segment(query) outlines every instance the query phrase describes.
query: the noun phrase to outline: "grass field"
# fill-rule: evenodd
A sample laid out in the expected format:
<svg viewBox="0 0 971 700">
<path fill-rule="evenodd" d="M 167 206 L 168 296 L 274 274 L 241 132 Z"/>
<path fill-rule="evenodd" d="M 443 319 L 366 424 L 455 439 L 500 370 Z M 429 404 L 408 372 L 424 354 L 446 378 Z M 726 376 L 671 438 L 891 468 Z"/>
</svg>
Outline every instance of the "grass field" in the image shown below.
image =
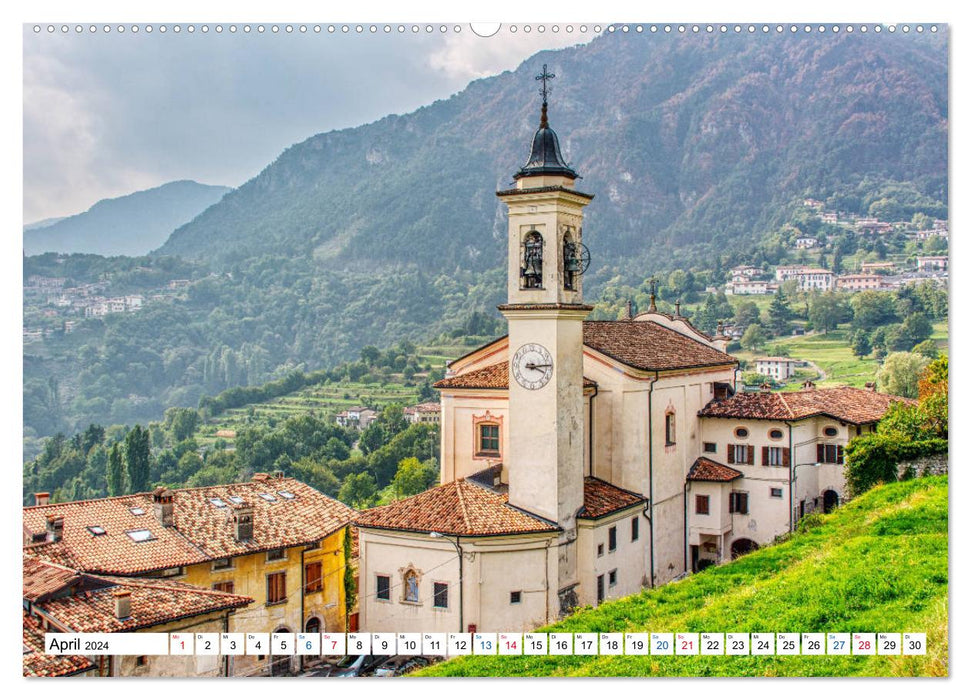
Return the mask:
<svg viewBox="0 0 971 700">
<path fill-rule="evenodd" d="M 923 656 L 591 656 L 464 657 L 427 668 L 418 674 L 428 676 L 947 676 L 948 668 L 948 477 L 931 477 L 881 486 L 823 517 L 819 525 L 778 545 L 767 547 L 726 565 L 708 569 L 685 580 L 582 611 L 538 632 L 855 632 L 904 631 L 926 632 L 928 653 Z"/>
</svg>

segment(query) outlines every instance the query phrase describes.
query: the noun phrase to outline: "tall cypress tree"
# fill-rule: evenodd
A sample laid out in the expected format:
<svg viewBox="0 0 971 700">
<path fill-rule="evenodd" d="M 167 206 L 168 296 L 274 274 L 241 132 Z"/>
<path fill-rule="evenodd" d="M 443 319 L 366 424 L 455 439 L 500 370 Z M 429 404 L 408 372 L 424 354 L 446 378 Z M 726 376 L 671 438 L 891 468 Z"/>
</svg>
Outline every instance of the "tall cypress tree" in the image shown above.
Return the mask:
<svg viewBox="0 0 971 700">
<path fill-rule="evenodd" d="M 148 490 L 150 481 L 150 439 L 148 431 L 137 424 L 126 436 L 124 445 L 129 487 L 132 492 L 142 492 Z"/>
<path fill-rule="evenodd" d="M 123 494 L 125 490 L 124 488 L 125 472 L 121 443 L 114 443 L 108 453 L 106 480 L 109 495 L 114 496 Z"/>
</svg>

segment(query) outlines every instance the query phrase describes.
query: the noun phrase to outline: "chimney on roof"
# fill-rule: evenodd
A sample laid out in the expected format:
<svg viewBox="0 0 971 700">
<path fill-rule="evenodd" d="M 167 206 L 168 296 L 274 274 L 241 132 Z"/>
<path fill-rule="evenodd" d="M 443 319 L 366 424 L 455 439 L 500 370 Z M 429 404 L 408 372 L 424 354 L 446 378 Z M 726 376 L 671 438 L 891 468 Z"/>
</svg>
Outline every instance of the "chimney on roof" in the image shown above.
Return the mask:
<svg viewBox="0 0 971 700">
<path fill-rule="evenodd" d="M 272 477 L 275 478 L 283 478 L 284 476 L 284 470 L 280 469 L 279 469 L 272 471 Z"/>
<path fill-rule="evenodd" d="M 116 588 L 112 593 L 114 604 L 114 614 L 117 619 L 122 620 L 131 617 L 131 591 L 123 588 Z"/>
<path fill-rule="evenodd" d="M 269 477 L 267 473 L 258 472 L 253 474 L 252 481 L 257 482 L 263 482 L 267 481 Z"/>
<path fill-rule="evenodd" d="M 44 506 L 49 504 L 50 496 L 50 492 L 37 492 L 34 494 L 35 502 L 35 506 Z"/>
<path fill-rule="evenodd" d="M 865 384 L 865 388 L 873 392 L 877 391 L 876 383 L 874 382 L 866 382 Z"/>
<path fill-rule="evenodd" d="M 717 334 L 719 337 L 724 335 L 724 325 L 722 321 L 718 321 L 717 327 L 716 330 Z"/>
<path fill-rule="evenodd" d="M 806 380 L 802 385 L 802 389 L 807 390 L 812 390 L 816 388 L 816 387 L 815 383 L 811 380 Z"/>
<path fill-rule="evenodd" d="M 675 303 L 675 315 L 674 313 L 675 318 L 682 318 L 681 312 L 680 311 L 681 301 L 679 298 Z"/>
<path fill-rule="evenodd" d="M 244 502 L 234 506 L 233 519 L 233 528 L 236 541 L 243 542 L 252 539 L 254 527 L 253 518 L 253 506 L 248 503 Z"/>
<path fill-rule="evenodd" d="M 761 393 L 770 393 L 771 389 L 771 385 L 767 382 L 763 382 L 760 386 L 760 389 Z"/>
<path fill-rule="evenodd" d="M 172 491 L 160 486 L 153 491 L 153 506 L 156 519 L 165 527 L 172 527 L 174 524 L 174 500 Z"/>
<path fill-rule="evenodd" d="M 633 320 L 633 305 L 631 300 L 626 301 L 626 320 Z"/>
<path fill-rule="evenodd" d="M 64 520 L 63 516 L 55 515 L 51 515 L 46 518 L 47 539 L 51 542 L 57 542 L 61 540 L 63 536 L 63 530 Z"/>
</svg>

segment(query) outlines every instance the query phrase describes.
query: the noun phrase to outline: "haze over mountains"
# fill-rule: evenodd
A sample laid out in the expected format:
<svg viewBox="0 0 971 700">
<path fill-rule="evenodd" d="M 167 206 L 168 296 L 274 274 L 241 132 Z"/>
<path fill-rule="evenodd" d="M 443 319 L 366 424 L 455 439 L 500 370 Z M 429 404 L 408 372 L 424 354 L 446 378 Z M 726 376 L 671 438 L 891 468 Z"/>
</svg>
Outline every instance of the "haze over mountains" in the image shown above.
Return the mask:
<svg viewBox="0 0 971 700">
<path fill-rule="evenodd" d="M 617 33 L 580 46 L 537 54 L 514 71 L 471 83 L 463 92 L 406 115 L 394 115 L 361 127 L 317 135 L 288 149 L 259 175 L 173 234 L 159 252 L 194 257 L 222 265 L 270 251 L 319 256 L 329 261 L 400 264 L 403 260 L 430 270 L 489 269 L 501 262 L 502 211 L 492 193 L 507 185 L 524 160 L 540 115 L 533 77 L 545 61 L 555 73 L 549 117 L 567 156 L 583 177 L 577 187 L 598 196 L 586 212 L 595 267 L 617 263 L 622 254 L 646 263 L 657 255 L 657 247 L 724 246 L 747 241 L 772 227 L 787 206 L 808 192 L 821 197 L 865 179 L 909 181 L 924 193 L 946 202 L 947 61 L 944 37 L 889 35 L 648 36 Z"/>
<path fill-rule="evenodd" d="M 41 436 L 66 427 L 155 420 L 171 405 L 195 406 L 203 395 L 279 377 L 294 368 L 317 369 L 358 357 L 363 346 L 389 347 L 403 338 L 419 340 L 461 327 L 475 310 L 492 316 L 505 295 L 505 215 L 494 195 L 524 163 L 540 115 L 535 76 L 546 62 L 555 75 L 549 115 L 566 157 L 583 177 L 576 187 L 597 196 L 586 210 L 584 240 L 593 254 L 583 293 L 592 302 L 609 279 L 641 283 L 648 276 L 677 268 L 726 269 L 779 229 L 805 197 L 838 198 L 840 208 L 856 212 L 882 197 L 919 202 L 925 214 L 947 217 L 948 35 L 933 35 L 878 34 L 658 35 L 612 34 L 573 48 L 538 53 L 512 72 L 472 82 L 464 91 L 409 114 L 395 115 L 359 127 L 315 135 L 285 151 L 255 178 L 178 222 L 149 261 L 81 259 L 62 265 L 50 255 L 26 259 L 24 276 L 114 272 L 115 294 L 150 288 L 147 280 L 212 275 L 190 286 L 183 298 L 91 322 L 24 355 L 25 423 Z M 130 220 L 149 224 L 138 207 Z"/>
<path fill-rule="evenodd" d="M 181 180 L 116 198 L 101 200 L 86 211 L 73 216 L 42 221 L 24 227 L 24 251 L 28 256 L 46 252 L 99 254 L 106 256 L 125 255 L 132 256 L 143 255 L 161 245 L 177 227 L 191 220 L 231 190 L 227 187 L 207 185 L 188 180 Z"/>
</svg>

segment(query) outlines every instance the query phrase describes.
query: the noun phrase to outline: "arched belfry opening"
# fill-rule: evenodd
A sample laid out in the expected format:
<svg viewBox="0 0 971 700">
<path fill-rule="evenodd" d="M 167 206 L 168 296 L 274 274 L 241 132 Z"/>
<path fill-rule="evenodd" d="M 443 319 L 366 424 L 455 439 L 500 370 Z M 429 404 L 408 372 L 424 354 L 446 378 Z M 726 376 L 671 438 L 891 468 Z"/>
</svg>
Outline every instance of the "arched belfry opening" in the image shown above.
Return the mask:
<svg viewBox="0 0 971 700">
<path fill-rule="evenodd" d="M 524 235 L 522 247 L 521 285 L 523 289 L 543 289 L 543 237 L 538 231 L 533 230 Z"/>
</svg>

